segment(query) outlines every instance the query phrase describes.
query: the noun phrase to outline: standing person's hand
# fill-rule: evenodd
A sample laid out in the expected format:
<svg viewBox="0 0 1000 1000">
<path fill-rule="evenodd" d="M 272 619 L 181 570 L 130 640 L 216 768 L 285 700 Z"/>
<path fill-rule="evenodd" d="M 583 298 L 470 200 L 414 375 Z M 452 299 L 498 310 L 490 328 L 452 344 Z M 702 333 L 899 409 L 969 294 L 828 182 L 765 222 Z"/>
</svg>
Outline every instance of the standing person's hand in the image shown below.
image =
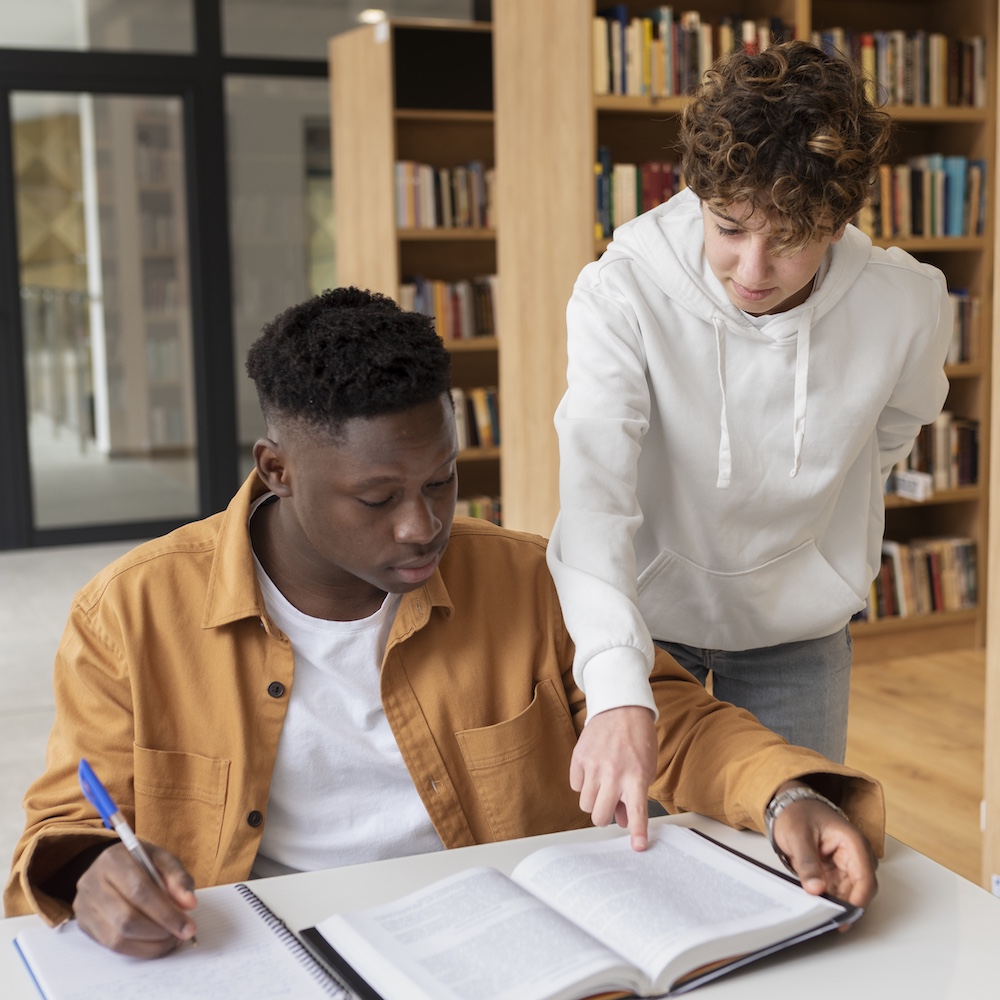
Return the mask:
<svg viewBox="0 0 1000 1000">
<path fill-rule="evenodd" d="M 591 815 L 595 826 L 606 826 L 613 820 L 630 831 L 632 849 L 643 850 L 648 846 L 648 790 L 655 773 L 657 750 L 657 736 L 652 711 L 641 706 L 625 706 L 601 712 L 589 719 L 580 736 L 571 761 L 570 786 L 580 793 L 580 808 Z"/>
<path fill-rule="evenodd" d="M 118 843 L 103 851 L 78 880 L 73 907 L 80 928 L 101 944 L 115 951 L 141 958 L 160 957 L 194 936 L 197 927 L 188 912 L 196 907 L 193 879 L 176 857 L 160 848 L 144 843 L 167 888 L 166 894 L 155 885 L 122 844 Z"/>
</svg>

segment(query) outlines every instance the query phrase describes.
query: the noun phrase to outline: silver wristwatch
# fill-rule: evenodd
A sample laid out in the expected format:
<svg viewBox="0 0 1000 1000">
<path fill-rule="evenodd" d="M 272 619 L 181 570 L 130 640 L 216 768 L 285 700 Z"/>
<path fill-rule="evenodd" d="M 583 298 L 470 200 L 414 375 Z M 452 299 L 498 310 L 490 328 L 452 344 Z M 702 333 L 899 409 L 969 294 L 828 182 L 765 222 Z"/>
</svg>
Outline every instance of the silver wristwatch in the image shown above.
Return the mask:
<svg viewBox="0 0 1000 1000">
<path fill-rule="evenodd" d="M 788 806 L 796 801 L 804 799 L 813 799 L 824 803 L 846 820 L 847 816 L 842 809 L 818 792 L 808 786 L 797 786 L 775 794 L 770 801 L 765 811 L 765 827 L 768 838 L 773 849 L 782 863 L 794 875 L 795 870 L 786 854 L 779 848 L 774 838 L 773 829 L 774 822 L 778 815 Z"/>
</svg>

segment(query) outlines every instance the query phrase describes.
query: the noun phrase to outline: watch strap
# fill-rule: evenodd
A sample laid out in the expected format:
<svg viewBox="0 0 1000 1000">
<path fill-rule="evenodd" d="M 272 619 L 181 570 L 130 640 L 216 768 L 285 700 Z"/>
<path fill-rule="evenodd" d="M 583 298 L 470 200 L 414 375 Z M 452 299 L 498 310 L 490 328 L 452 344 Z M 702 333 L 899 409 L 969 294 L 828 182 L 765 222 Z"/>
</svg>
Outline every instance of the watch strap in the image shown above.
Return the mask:
<svg viewBox="0 0 1000 1000">
<path fill-rule="evenodd" d="M 824 796 L 810 787 L 802 785 L 776 793 L 770 801 L 765 811 L 765 828 L 770 844 L 781 862 L 792 874 L 796 874 L 789 858 L 780 848 L 775 841 L 773 830 L 774 822 L 783 810 L 796 801 L 807 799 L 820 801 L 846 820 L 849 819 L 841 808 Z"/>
</svg>

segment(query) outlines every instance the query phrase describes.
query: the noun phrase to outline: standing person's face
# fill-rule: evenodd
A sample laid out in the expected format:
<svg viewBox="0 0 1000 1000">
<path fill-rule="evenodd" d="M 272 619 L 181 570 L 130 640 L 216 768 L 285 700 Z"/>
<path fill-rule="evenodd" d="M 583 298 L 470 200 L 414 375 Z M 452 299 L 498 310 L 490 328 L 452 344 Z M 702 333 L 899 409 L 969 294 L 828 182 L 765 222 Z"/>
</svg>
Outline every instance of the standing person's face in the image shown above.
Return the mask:
<svg viewBox="0 0 1000 1000">
<path fill-rule="evenodd" d="M 712 271 L 722 284 L 731 302 L 740 309 L 753 315 L 782 313 L 804 302 L 811 292 L 813 279 L 829 247 L 842 238 L 843 228 L 833 235 L 816 240 L 791 255 L 778 255 L 772 236 L 770 224 L 762 211 L 755 211 L 751 203 L 734 203 L 723 210 L 713 209 L 703 202 L 702 208 L 705 237 L 705 254 Z"/>
<path fill-rule="evenodd" d="M 280 543 L 305 575 L 341 589 L 374 588 L 396 594 L 415 590 L 433 574 L 448 543 L 457 494 L 456 438 L 452 403 L 446 394 L 437 399 L 399 413 L 348 420 L 336 441 L 302 428 L 274 429 L 274 436 L 286 441 L 258 442 L 258 449 L 270 449 L 274 457 L 266 465 L 265 481 L 280 498 L 278 509 Z"/>
</svg>

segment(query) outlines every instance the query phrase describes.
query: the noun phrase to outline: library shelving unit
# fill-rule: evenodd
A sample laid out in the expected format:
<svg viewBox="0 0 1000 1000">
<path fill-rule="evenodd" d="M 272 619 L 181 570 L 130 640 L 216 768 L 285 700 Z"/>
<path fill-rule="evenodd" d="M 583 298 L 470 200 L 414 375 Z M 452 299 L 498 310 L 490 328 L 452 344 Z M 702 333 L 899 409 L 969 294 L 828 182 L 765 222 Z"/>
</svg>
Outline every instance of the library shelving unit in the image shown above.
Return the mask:
<svg viewBox="0 0 1000 1000">
<path fill-rule="evenodd" d="M 492 168 L 494 161 L 493 66 L 490 24 L 439 20 L 389 20 L 349 31 L 330 39 L 331 122 L 339 284 L 371 289 L 399 299 L 402 282 L 414 276 L 451 282 L 497 273 L 495 233 L 492 228 L 474 227 L 401 228 L 397 223 L 396 162 L 409 160 L 448 170 L 476 161 Z M 454 384 L 464 388 L 499 385 L 497 337 L 446 340 L 452 356 Z M 459 456 L 460 496 L 501 496 L 500 447 L 466 449 Z"/>
<path fill-rule="evenodd" d="M 558 445 L 551 418 L 565 387 L 565 307 L 579 269 L 601 253 L 606 241 L 595 242 L 595 165 L 598 145 L 610 146 L 613 162 L 674 161 L 678 114 L 687 100 L 683 97 L 596 96 L 592 60 L 592 18 L 605 4 L 591 0 L 505 0 L 493 10 L 496 74 L 499 306 L 507 330 L 500 365 L 505 407 L 503 472 L 507 524 L 548 534 L 558 510 Z M 978 485 L 940 492 L 920 504 L 888 498 L 886 537 L 902 541 L 921 536 L 956 535 L 973 537 L 979 552 L 979 600 L 977 608 L 861 623 L 854 628 L 856 660 L 984 644 L 985 603 L 994 220 L 990 208 L 982 236 L 886 240 L 943 269 L 951 285 L 980 297 L 982 324 L 978 359 L 946 368 L 952 386 L 946 408 L 980 423 Z M 895 162 L 930 151 L 985 160 L 988 200 L 994 204 L 997 4 L 986 0 L 959 0 L 945 5 L 932 0 L 786 0 L 734 4 L 729 0 L 708 0 L 673 10 L 697 8 L 702 20 L 714 24 L 735 12 L 751 20 L 778 17 L 802 39 L 814 31 L 838 26 L 855 31 L 891 30 L 940 32 L 952 38 L 983 36 L 988 45 L 985 107 L 887 107 L 897 120 Z M 625 5 L 630 16 L 644 16 L 653 5 L 643 0 Z"/>
</svg>

